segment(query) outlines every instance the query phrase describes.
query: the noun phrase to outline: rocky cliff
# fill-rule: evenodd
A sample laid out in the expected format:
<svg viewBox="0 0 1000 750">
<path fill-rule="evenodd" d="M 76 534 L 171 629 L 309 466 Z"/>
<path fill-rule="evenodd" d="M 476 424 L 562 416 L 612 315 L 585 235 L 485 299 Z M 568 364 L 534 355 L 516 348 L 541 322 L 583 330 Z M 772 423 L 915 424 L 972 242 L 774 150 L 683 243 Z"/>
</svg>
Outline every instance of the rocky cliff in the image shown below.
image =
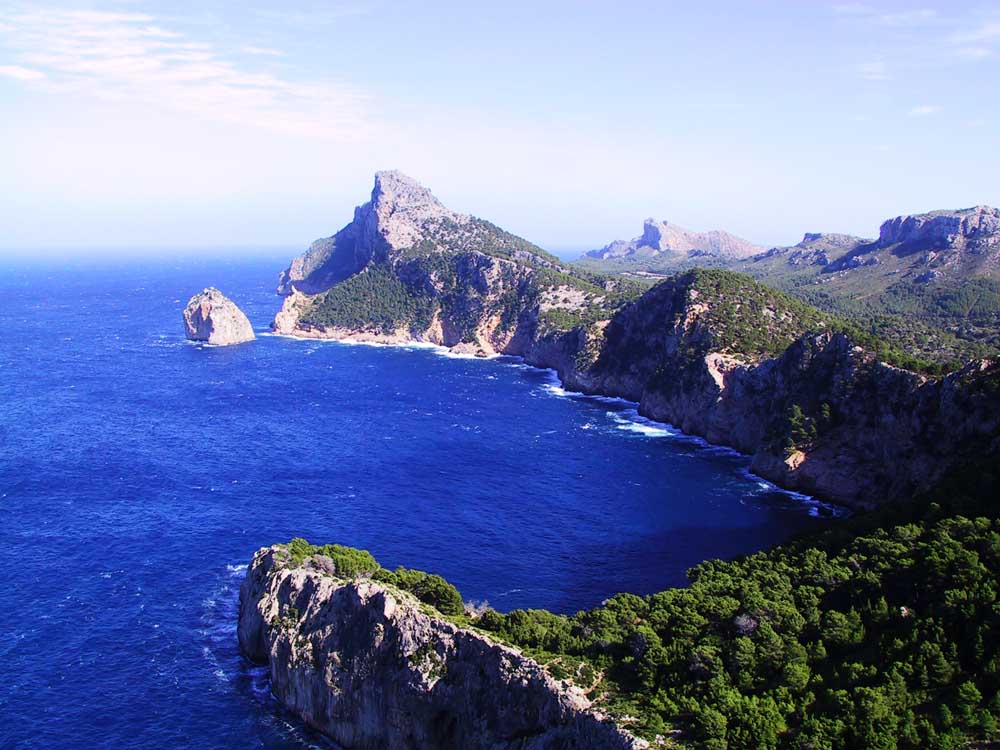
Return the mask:
<svg viewBox="0 0 1000 750">
<path fill-rule="evenodd" d="M 881 225 L 878 243 L 878 248 L 899 247 L 904 250 L 917 251 L 923 249 L 965 249 L 975 252 L 983 252 L 992 249 L 1000 249 L 1000 210 L 987 206 L 978 206 L 969 209 L 936 211 L 918 215 L 900 216 L 885 222 Z"/>
<path fill-rule="evenodd" d="M 579 357 L 586 344 L 567 334 L 562 342 L 570 357 L 539 345 L 528 354 L 528 362 L 556 368 L 568 387 L 588 393 L 618 396 L 639 402 L 641 414 L 752 455 L 754 471 L 778 484 L 860 508 L 904 499 L 932 485 L 967 456 L 1000 456 L 1000 366 L 989 360 L 978 361 L 942 379 L 932 379 L 884 363 L 857 344 L 835 320 L 741 276 L 722 271 L 697 271 L 671 277 L 616 313 L 601 330 L 599 344 L 589 343 L 596 355 Z"/>
<path fill-rule="evenodd" d="M 457 626 L 407 592 L 361 575 L 347 575 L 332 558 L 318 554 L 295 561 L 285 545 L 258 550 L 241 587 L 238 635 L 241 651 L 253 661 L 268 664 L 273 694 L 287 708 L 347 750 L 635 750 L 649 745 L 627 734 L 594 711 L 582 689 L 550 677 L 543 668 L 517 650 L 495 642 L 481 632 Z"/>
<path fill-rule="evenodd" d="M 287 296 L 274 330 L 301 335 L 403 342 L 428 341 L 475 353 L 520 355 L 530 364 L 555 369 L 567 387 L 583 392 L 624 397 L 639 402 L 642 414 L 752 455 L 756 471 L 781 485 L 798 488 L 844 504 L 867 506 L 904 498 L 931 483 L 970 451 L 989 456 L 997 451 L 998 401 L 985 386 L 998 381 L 998 368 L 984 360 L 944 379 L 931 379 L 878 361 L 905 361 L 871 337 L 814 308 L 733 272 L 694 270 L 673 276 L 645 292 L 629 280 L 603 277 L 566 266 L 537 247 L 482 220 L 449 212 L 426 190 L 398 173 L 379 173 L 370 203 L 356 209 L 354 222 L 292 263 L 280 282 Z M 821 269 L 851 254 L 862 241 L 843 235 L 807 235 L 796 252 L 804 265 Z"/>
<path fill-rule="evenodd" d="M 571 268 L 538 247 L 483 220 L 448 210 L 425 188 L 399 172 L 379 172 L 369 202 L 357 208 L 353 220 L 334 236 L 316 242 L 281 274 L 278 291 L 287 297 L 272 326 L 276 333 L 391 342 L 424 341 L 478 354 L 521 353 L 550 320 L 578 319 L 581 315 L 607 316 L 633 286 L 627 280 L 603 280 Z"/>
<path fill-rule="evenodd" d="M 693 232 L 666 221 L 659 221 L 651 218 L 644 221 L 643 234 L 628 241 L 618 240 L 600 249 L 587 252 L 588 257 L 603 260 L 610 260 L 626 258 L 647 258 L 666 256 L 677 260 L 695 258 L 713 258 L 730 260 L 748 257 L 761 252 L 762 248 L 748 241 L 723 231 Z"/>
<path fill-rule="evenodd" d="M 186 337 L 190 340 L 206 342 L 215 345 L 230 345 L 255 340 L 253 329 L 247 317 L 238 306 L 214 287 L 210 287 L 191 297 L 183 312 Z"/>
</svg>

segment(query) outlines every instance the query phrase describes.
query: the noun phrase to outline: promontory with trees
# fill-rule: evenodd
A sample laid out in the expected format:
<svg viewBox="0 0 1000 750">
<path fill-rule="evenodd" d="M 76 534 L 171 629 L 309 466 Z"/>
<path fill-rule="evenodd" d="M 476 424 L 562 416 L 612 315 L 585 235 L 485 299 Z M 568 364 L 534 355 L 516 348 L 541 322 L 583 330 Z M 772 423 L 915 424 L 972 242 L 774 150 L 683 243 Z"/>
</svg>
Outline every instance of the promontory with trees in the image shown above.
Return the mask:
<svg viewBox="0 0 1000 750">
<path fill-rule="evenodd" d="M 715 749 L 955 748 L 1000 741 L 1000 518 L 994 497 L 1000 444 L 1000 374 L 991 331 L 1000 329 L 995 269 L 1000 247 L 996 209 L 981 208 L 893 219 L 872 243 L 807 234 L 804 246 L 706 259 L 690 250 L 669 262 L 669 249 L 628 258 L 638 239 L 581 266 L 568 264 L 483 220 L 450 211 L 410 177 L 379 172 L 370 202 L 358 208 L 352 222 L 293 261 L 279 282 L 285 300 L 274 330 L 306 336 L 398 342 L 427 341 L 475 354 L 515 354 L 531 364 L 555 369 L 567 389 L 636 400 L 641 413 L 753 456 L 753 470 L 778 483 L 855 509 L 822 533 L 738 560 L 708 560 L 689 571 L 690 586 L 641 597 L 623 592 L 593 609 L 568 616 L 537 610 L 496 611 L 464 607 L 459 592 L 438 576 L 405 569 L 386 571 L 367 553 L 336 545 L 316 547 L 300 539 L 258 552 L 242 592 L 240 635 L 245 654 L 270 665 L 275 692 L 291 710 L 347 747 L 691 747 Z M 381 692 L 384 725 L 365 734 L 375 704 L 336 696 L 365 674 Z M 858 288 L 871 292 L 865 304 L 848 303 Z M 507 736 L 514 714 L 532 718 Z M 977 291 L 971 302 L 961 292 L 966 281 Z M 391 661 L 394 682 L 378 682 Z M 912 319 L 906 327 L 891 324 L 901 314 Z M 496 694 L 496 706 L 475 695 Z"/>
</svg>

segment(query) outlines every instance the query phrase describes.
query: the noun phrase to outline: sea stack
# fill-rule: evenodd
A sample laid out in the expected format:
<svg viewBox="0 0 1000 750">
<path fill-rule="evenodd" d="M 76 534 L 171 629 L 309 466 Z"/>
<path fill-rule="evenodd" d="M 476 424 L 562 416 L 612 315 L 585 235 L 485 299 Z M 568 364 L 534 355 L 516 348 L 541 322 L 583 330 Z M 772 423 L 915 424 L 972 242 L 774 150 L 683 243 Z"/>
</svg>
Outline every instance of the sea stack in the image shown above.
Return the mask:
<svg viewBox="0 0 1000 750">
<path fill-rule="evenodd" d="M 183 313 L 186 337 L 190 340 L 206 342 L 215 345 L 232 345 L 254 340 L 255 334 L 248 318 L 235 303 L 214 287 L 210 287 L 191 297 Z"/>
</svg>

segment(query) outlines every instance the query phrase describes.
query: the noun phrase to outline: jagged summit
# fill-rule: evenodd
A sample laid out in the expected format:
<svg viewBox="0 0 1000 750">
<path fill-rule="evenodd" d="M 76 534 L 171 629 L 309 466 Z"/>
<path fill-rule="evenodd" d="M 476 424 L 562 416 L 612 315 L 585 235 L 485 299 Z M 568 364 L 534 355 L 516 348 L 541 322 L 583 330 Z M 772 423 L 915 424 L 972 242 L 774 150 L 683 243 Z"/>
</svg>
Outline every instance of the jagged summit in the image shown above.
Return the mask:
<svg viewBox="0 0 1000 750">
<path fill-rule="evenodd" d="M 413 178 L 397 170 L 377 171 L 369 205 L 384 215 L 398 215 L 412 221 L 445 215 L 454 218 L 463 216 L 446 208 L 433 194 L 430 190 Z"/>
<path fill-rule="evenodd" d="M 724 259 L 736 259 L 748 257 L 760 252 L 762 248 L 748 241 L 724 231 L 714 230 L 703 232 L 694 232 L 667 221 L 648 218 L 644 221 L 643 231 L 641 235 L 629 241 L 617 240 L 602 248 L 588 252 L 587 257 L 605 260 L 630 257 L 645 258 L 661 256 L 675 256 L 679 259 L 706 256 Z"/>
<path fill-rule="evenodd" d="M 333 236 L 317 240 L 279 276 L 278 293 L 289 294 L 295 289 L 310 294 L 326 290 L 339 281 L 359 271 L 373 260 L 385 259 L 391 252 L 418 245 L 431 228 L 443 225 L 462 227 L 470 222 L 471 217 L 449 210 L 421 183 L 399 171 L 377 171 L 369 201 L 357 207 L 352 221 Z"/>
<path fill-rule="evenodd" d="M 377 172 L 370 201 L 356 208 L 353 220 L 332 237 L 317 240 L 280 275 L 279 292 L 287 296 L 272 325 L 277 332 L 326 337 L 351 337 L 382 341 L 421 340 L 470 350 L 479 354 L 516 353 L 539 325 L 539 316 L 565 321 L 586 310 L 589 315 L 615 306 L 616 296 L 537 246 L 486 221 L 447 209 L 425 186 L 397 171 Z"/>
</svg>

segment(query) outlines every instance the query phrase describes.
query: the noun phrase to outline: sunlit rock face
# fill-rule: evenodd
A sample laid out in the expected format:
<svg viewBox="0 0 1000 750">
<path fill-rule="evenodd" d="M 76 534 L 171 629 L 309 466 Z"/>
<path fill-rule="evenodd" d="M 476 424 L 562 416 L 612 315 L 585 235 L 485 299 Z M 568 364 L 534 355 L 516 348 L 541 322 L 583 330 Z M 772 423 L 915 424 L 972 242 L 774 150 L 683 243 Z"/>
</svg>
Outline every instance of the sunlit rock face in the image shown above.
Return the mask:
<svg viewBox="0 0 1000 750">
<path fill-rule="evenodd" d="M 191 297 L 183 313 L 186 337 L 190 340 L 200 341 L 219 346 L 237 344 L 254 340 L 255 336 L 252 326 L 247 317 L 238 306 L 214 287 L 210 287 Z"/>
</svg>

